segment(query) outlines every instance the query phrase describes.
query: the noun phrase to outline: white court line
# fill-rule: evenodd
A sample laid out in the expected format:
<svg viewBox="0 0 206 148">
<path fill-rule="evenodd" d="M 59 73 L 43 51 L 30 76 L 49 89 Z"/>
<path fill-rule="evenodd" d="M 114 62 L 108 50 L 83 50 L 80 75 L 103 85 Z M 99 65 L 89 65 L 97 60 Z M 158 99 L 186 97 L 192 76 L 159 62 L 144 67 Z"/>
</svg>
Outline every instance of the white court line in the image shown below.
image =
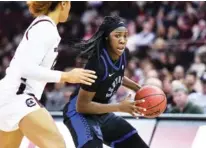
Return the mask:
<svg viewBox="0 0 206 148">
<path fill-rule="evenodd" d="M 206 148 L 206 139 L 205 141 L 206 137 L 206 126 L 200 126 L 197 131 L 196 135 L 191 148 Z"/>
</svg>

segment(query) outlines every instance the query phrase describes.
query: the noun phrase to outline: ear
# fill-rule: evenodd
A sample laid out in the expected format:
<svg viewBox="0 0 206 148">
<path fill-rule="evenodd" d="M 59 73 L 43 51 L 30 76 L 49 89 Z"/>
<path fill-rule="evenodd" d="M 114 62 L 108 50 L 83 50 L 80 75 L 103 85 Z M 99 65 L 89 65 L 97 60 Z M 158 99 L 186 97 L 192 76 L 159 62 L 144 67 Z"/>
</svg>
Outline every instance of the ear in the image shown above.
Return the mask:
<svg viewBox="0 0 206 148">
<path fill-rule="evenodd" d="M 67 6 L 66 5 L 66 2 L 64 1 L 61 2 L 63 7 Z"/>
<path fill-rule="evenodd" d="M 62 1 L 61 4 L 61 9 L 63 10 L 66 6 L 66 1 Z"/>
</svg>

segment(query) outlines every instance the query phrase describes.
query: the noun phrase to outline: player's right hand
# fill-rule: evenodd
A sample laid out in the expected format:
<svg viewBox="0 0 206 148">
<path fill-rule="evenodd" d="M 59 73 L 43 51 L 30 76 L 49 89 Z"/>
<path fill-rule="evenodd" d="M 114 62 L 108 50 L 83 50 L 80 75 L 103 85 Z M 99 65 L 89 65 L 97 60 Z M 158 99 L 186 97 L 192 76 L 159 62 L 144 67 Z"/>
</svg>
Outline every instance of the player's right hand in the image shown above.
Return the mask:
<svg viewBox="0 0 206 148">
<path fill-rule="evenodd" d="M 75 68 L 70 71 L 68 72 L 63 72 L 61 78 L 61 82 L 75 83 L 79 83 L 87 85 L 92 85 L 93 82 L 94 84 L 95 80 L 96 78 L 97 80 L 97 76 L 94 74 L 97 72 L 93 71 L 80 68 Z"/>
<path fill-rule="evenodd" d="M 139 114 L 143 116 L 145 115 L 141 112 L 146 111 L 146 109 L 141 107 L 137 106 L 137 104 L 145 102 L 145 101 L 144 99 L 140 100 L 132 101 L 131 99 L 131 95 L 130 95 L 126 97 L 123 101 L 119 103 L 119 108 L 120 112 L 125 112 L 130 114 L 134 117 L 137 117 L 136 113 L 137 114 Z"/>
</svg>

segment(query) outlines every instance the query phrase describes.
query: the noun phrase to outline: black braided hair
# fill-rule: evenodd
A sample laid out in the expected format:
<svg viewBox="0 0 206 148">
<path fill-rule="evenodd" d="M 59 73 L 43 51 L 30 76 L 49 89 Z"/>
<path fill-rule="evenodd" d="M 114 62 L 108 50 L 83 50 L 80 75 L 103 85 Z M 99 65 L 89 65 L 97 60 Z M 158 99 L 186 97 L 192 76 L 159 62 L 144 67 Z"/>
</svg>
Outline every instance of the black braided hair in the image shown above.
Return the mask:
<svg viewBox="0 0 206 148">
<path fill-rule="evenodd" d="M 95 33 L 89 40 L 70 40 L 69 43 L 69 47 L 72 48 L 80 50 L 81 52 L 79 56 L 82 57 L 89 59 L 93 54 L 97 55 L 99 59 L 99 56 L 100 50 L 102 50 L 106 45 L 106 38 L 107 36 L 105 35 L 106 29 L 107 31 L 109 27 L 114 24 L 118 24 L 124 21 L 118 16 L 106 16 L 96 32 Z"/>
</svg>

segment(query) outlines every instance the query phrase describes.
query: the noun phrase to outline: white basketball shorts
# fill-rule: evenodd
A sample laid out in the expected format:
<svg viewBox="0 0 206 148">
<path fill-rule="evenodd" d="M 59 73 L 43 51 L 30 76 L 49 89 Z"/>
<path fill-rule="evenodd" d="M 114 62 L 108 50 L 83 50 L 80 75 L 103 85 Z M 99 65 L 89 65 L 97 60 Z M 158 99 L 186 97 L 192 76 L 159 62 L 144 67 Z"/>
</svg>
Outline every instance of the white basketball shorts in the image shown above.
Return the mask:
<svg viewBox="0 0 206 148">
<path fill-rule="evenodd" d="M 41 107 L 38 103 L 38 102 L 35 98 L 35 97 L 25 94 L 17 95 L 11 95 L 5 94 L 0 90 L 1 95 L 0 100 L 0 130 L 7 132 L 9 132 L 17 130 L 19 127 L 19 122 L 27 115 L 32 112 L 37 110 L 41 108 Z"/>
</svg>

